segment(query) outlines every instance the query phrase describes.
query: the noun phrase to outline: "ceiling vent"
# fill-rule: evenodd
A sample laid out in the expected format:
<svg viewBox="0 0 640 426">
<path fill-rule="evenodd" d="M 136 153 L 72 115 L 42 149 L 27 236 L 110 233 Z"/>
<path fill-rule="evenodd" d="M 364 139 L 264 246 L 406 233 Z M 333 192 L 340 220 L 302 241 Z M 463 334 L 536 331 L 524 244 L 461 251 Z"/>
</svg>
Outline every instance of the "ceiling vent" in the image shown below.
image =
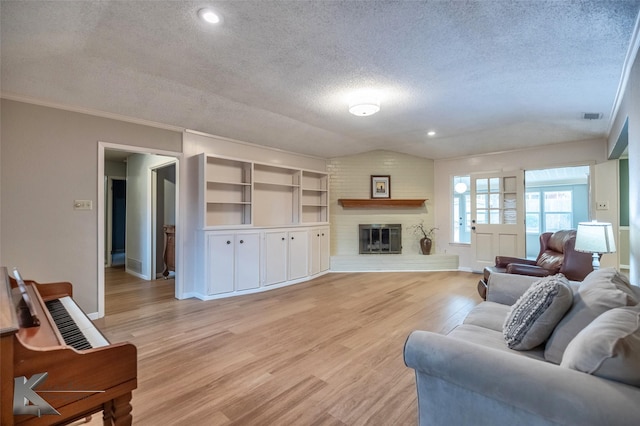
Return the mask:
<svg viewBox="0 0 640 426">
<path fill-rule="evenodd" d="M 582 118 L 586 120 L 596 120 L 601 119 L 603 115 L 600 113 L 583 113 L 583 114 Z"/>
</svg>

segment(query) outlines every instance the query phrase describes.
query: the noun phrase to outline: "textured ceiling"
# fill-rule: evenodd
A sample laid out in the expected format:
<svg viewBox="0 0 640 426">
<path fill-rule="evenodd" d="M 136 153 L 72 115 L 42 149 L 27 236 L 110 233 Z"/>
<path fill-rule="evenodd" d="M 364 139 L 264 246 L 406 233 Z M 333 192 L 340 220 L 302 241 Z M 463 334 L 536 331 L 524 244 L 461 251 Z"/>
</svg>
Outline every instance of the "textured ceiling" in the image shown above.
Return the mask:
<svg viewBox="0 0 640 426">
<path fill-rule="evenodd" d="M 4 96 L 23 97 L 143 119 L 320 157 L 337 157 L 381 148 L 429 158 L 445 158 L 606 136 L 623 66 L 640 7 L 640 0 L 592 1 L 119 1 L 1 1 L 1 86 Z M 381 112 L 370 117 L 356 117 L 347 112 L 349 95 L 364 88 L 374 89 L 381 95 Z M 197 19 L 197 11 L 204 6 L 211 6 L 223 15 L 224 24 L 211 28 Z M 583 112 L 603 113 L 602 120 L 582 120 Z M 426 136 L 428 129 L 438 132 L 432 139 Z"/>
</svg>

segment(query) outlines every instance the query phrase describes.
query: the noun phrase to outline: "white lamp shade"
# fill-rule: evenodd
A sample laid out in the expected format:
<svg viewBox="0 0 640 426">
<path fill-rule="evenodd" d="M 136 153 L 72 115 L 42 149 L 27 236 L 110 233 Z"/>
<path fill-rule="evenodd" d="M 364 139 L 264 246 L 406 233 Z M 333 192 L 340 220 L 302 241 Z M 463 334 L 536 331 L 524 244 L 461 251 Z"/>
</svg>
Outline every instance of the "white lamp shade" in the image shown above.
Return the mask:
<svg viewBox="0 0 640 426">
<path fill-rule="evenodd" d="M 593 221 L 591 222 L 581 222 L 578 224 L 575 248 L 576 251 L 592 253 L 612 253 L 616 251 L 613 230 L 611 223 Z"/>
</svg>

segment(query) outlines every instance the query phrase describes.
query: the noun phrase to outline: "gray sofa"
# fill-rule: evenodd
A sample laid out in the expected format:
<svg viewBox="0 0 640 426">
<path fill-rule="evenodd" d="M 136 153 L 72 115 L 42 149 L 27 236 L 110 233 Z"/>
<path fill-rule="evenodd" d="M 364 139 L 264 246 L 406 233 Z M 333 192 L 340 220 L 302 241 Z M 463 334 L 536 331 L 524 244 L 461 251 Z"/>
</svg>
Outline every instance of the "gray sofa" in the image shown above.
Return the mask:
<svg viewBox="0 0 640 426">
<path fill-rule="evenodd" d="M 514 350 L 507 346 L 505 332 L 506 320 L 514 317 L 511 305 L 522 306 L 525 292 L 530 296 L 539 277 L 495 273 L 490 276 L 486 301 L 480 303 L 468 315 L 463 323 L 446 335 L 423 331 L 412 331 L 406 342 L 404 350 L 405 365 L 415 370 L 420 425 L 639 425 L 640 419 L 640 288 L 621 281 L 620 275 L 612 268 L 591 273 L 583 283 L 567 282 L 571 299 L 568 306 L 551 325 L 550 335 L 541 343 L 529 350 Z M 626 315 L 628 326 L 621 339 L 598 346 L 602 335 L 617 334 L 608 330 L 617 328 L 620 315 Z M 608 345 L 615 355 L 598 359 L 597 351 Z"/>
</svg>

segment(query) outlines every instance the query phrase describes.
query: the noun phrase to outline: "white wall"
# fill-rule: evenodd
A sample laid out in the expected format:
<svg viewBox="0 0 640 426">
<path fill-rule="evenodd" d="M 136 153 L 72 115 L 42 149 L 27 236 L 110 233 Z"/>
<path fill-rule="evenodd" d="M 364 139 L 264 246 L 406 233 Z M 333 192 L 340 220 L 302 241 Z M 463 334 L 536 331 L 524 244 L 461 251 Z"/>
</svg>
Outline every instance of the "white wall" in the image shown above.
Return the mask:
<svg viewBox="0 0 640 426">
<path fill-rule="evenodd" d="M 348 255 L 359 255 L 358 237 L 358 224 L 402 224 L 403 254 L 419 255 L 419 238 L 412 233 L 409 227 L 423 220 L 427 229 L 434 226 L 434 197 L 433 160 L 387 151 L 374 151 L 361 154 L 330 159 L 328 166 L 330 186 L 331 256 Z M 391 199 L 428 199 L 421 208 L 411 209 L 386 208 L 370 209 L 346 209 L 337 203 L 339 198 L 349 198 L 370 199 L 371 175 L 390 175 Z M 435 241 L 441 235 L 437 230 Z"/>
<path fill-rule="evenodd" d="M 621 104 L 608 141 L 608 153 L 610 154 L 616 150 L 616 143 L 622 127 L 627 117 L 629 121 L 628 140 L 629 177 L 629 232 L 630 268 L 629 274 L 632 283 L 640 286 L 640 56 L 636 56 L 630 72 L 629 79 L 625 88 Z"/>
<path fill-rule="evenodd" d="M 593 209 L 591 218 L 599 221 L 612 223 L 614 235 L 619 235 L 619 193 L 618 188 L 619 166 L 618 161 L 607 161 L 595 165 L 594 195 L 593 204 L 602 201 L 607 201 L 610 207 L 608 210 L 601 210 Z M 601 267 L 619 267 L 619 251 L 615 253 L 603 254 L 600 263 Z"/>
<path fill-rule="evenodd" d="M 22 270 L 24 277 L 42 282 L 69 281 L 74 284 L 74 298 L 87 313 L 97 312 L 98 275 L 103 269 L 97 264 L 98 250 L 97 206 L 98 180 L 98 141 L 181 152 L 181 133 L 126 122 L 3 99 L 1 103 L 1 130 L 2 150 L 0 174 L 1 189 L 0 264 L 10 267 L 17 266 Z M 76 198 L 93 201 L 93 211 L 73 211 L 73 202 Z"/>
<path fill-rule="evenodd" d="M 640 56 L 637 57 L 633 68 L 630 87 L 628 92 L 630 97 L 633 101 L 629 116 L 629 143 L 628 150 L 629 160 L 630 222 L 629 238 L 630 240 L 630 276 L 633 283 L 640 286 Z"/>
<path fill-rule="evenodd" d="M 435 199 L 439 201 L 435 206 L 435 224 L 440 230 L 437 246 L 437 251 L 458 254 L 460 268 L 464 270 L 472 270 L 472 252 L 469 245 L 452 243 L 451 227 L 452 207 L 450 201 L 452 190 L 451 181 L 453 176 L 481 172 L 525 170 L 588 164 L 596 162 L 600 163 L 606 161 L 606 141 L 603 139 L 565 143 L 530 149 L 452 159 L 436 160 L 434 165 Z M 594 180 L 603 179 L 610 181 L 612 176 L 594 176 Z M 611 170 L 603 169 L 595 171 L 602 174 Z M 611 206 L 611 214 L 615 208 Z M 594 200 L 599 196 L 595 193 Z M 610 187 L 605 191 L 611 191 Z"/>
<path fill-rule="evenodd" d="M 138 154 L 133 154 L 127 157 L 126 230 L 126 271 L 145 279 L 155 279 L 155 272 L 152 272 L 152 206 L 151 202 L 152 194 L 152 186 L 151 181 L 152 177 L 151 168 L 175 162 L 175 158 L 158 155 Z M 138 261 L 141 266 L 139 270 L 134 266 Z"/>
</svg>

